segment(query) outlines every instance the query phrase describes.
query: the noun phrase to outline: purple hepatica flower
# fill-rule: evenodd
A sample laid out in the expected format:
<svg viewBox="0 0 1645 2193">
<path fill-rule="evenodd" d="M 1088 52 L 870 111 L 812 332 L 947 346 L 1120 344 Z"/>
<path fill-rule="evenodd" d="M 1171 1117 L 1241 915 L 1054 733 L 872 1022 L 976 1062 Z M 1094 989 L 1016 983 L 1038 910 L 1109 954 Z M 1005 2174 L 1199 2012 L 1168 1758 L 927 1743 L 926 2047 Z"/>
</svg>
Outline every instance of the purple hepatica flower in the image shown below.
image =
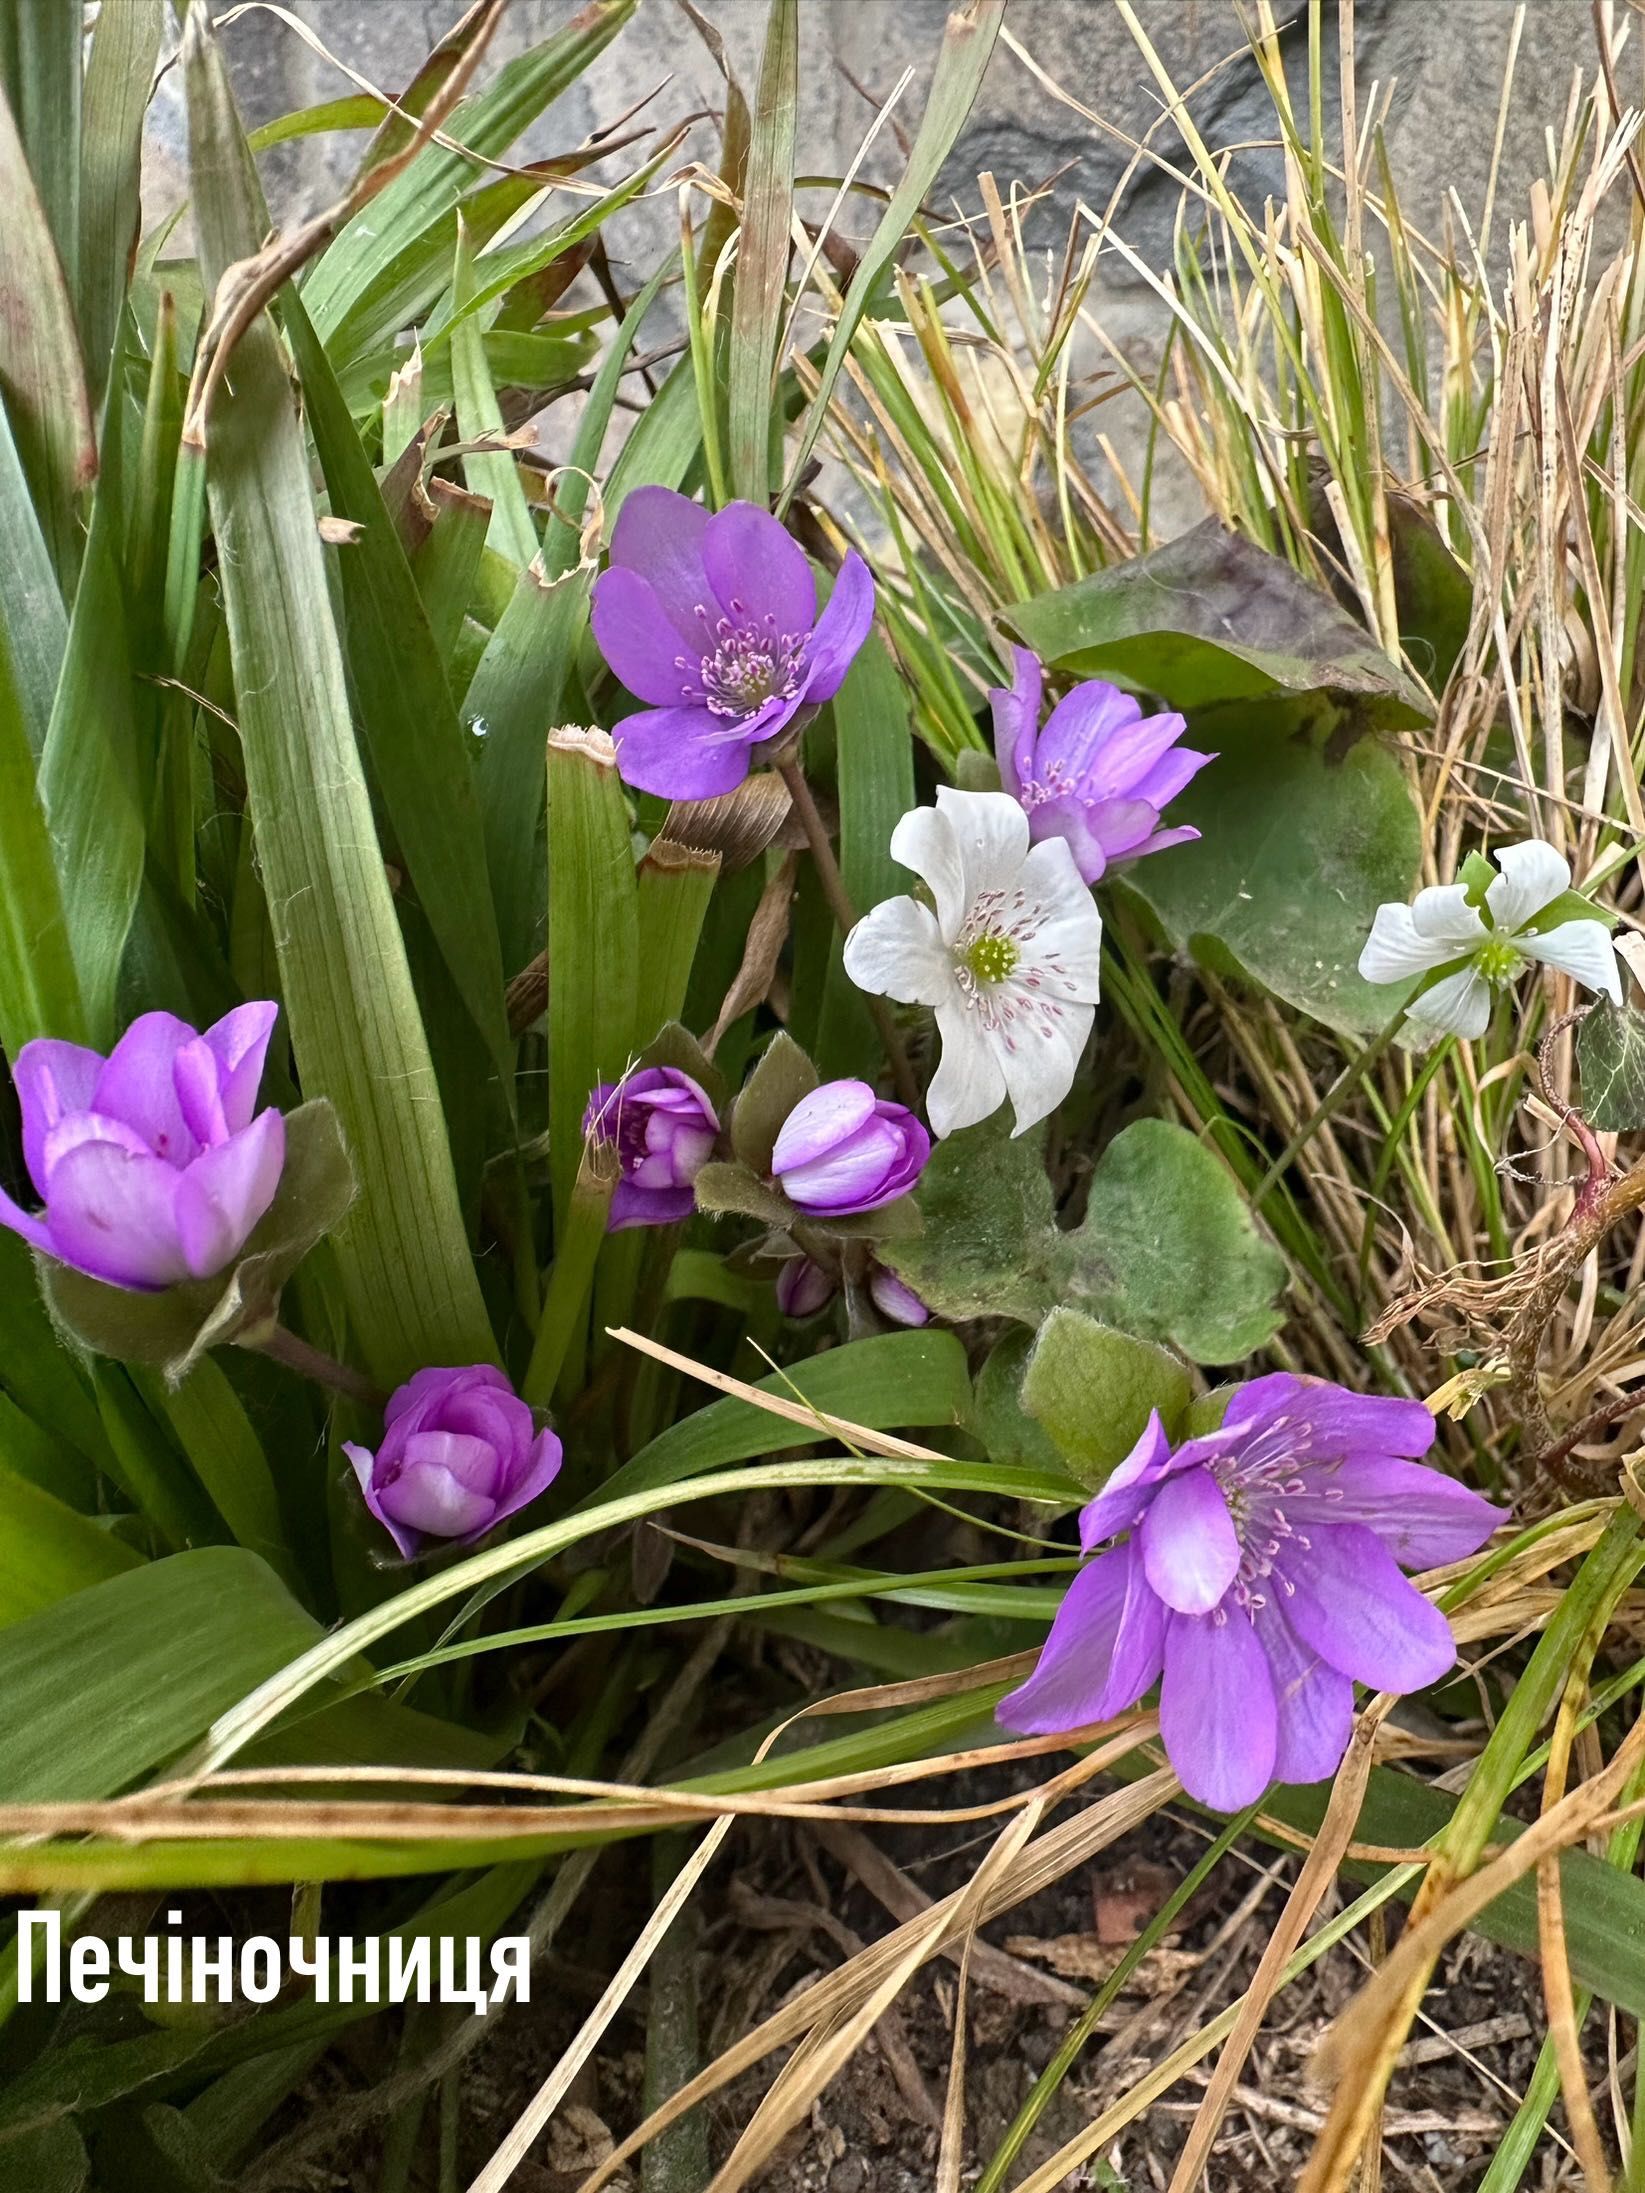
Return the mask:
<svg viewBox="0 0 1645 2193">
<path fill-rule="evenodd" d="M 910 1327 L 922 1327 L 930 1321 L 932 1312 L 919 1296 L 888 1267 L 876 1261 L 870 1269 L 869 1292 L 874 1305 L 888 1322 Z"/>
<path fill-rule="evenodd" d="M 899 1197 L 914 1186 L 930 1155 L 931 1139 L 919 1120 L 902 1104 L 877 1098 L 868 1084 L 849 1079 L 826 1083 L 803 1098 L 784 1122 L 773 1148 L 772 1172 L 789 1200 L 807 1213 L 821 1217 L 840 1217 L 871 1211 Z"/>
<path fill-rule="evenodd" d="M 689 1217 L 695 1206 L 693 1182 L 713 1151 L 719 1123 L 707 1093 L 686 1073 L 669 1066 L 640 1069 L 617 1083 L 602 1083 L 592 1091 L 583 1121 L 584 1133 L 616 1144 L 620 1170 L 609 1213 L 608 1230 L 669 1224 Z"/>
<path fill-rule="evenodd" d="M 1215 1810 L 1232 1813 L 1257 1799 L 1271 1782 L 1313 1782 L 1334 1774 L 1351 1736 L 1354 1680 L 1399 1694 L 1435 1683 L 1454 1665 L 1455 1645 L 1445 1616 L 1400 1573 L 1461 1559 L 1482 1545 L 1503 1513 L 1469 1489 L 1414 1460 L 1433 1443 L 1434 1419 L 1419 1402 L 1360 1396 L 1330 1384 L 1275 1373 L 1237 1388 L 1221 1429 L 1172 1450 L 1157 1416 L 1080 1518 L 1084 1552 L 1125 1531 L 1125 1543 L 1091 1561 L 1072 1582 L 1033 1675 L 997 1709 L 1003 1725 L 1026 1734 L 1070 1730 L 1113 1718 L 1162 1678 L 1160 1720 L 1165 1749 L 1187 1792 Z"/>
<path fill-rule="evenodd" d="M 285 1120 L 272 1108 L 254 1116 L 258 1086 L 278 1007 L 257 1001 L 233 1010 L 202 1035 L 168 1013 L 148 1013 L 132 1023 L 108 1057 L 69 1042 L 43 1037 L 22 1046 L 12 1070 L 22 1114 L 24 1164 L 45 1208 L 31 1216 L 0 1191 L 0 1221 L 48 1256 L 108 1284 L 146 1292 L 214 1276 L 233 1262 L 274 1198 L 285 1159 Z"/>
<path fill-rule="evenodd" d="M 818 617 L 813 576 L 805 555 L 779 522 L 755 504 L 735 501 L 714 515 L 669 488 L 638 488 L 625 499 L 613 533 L 609 568 L 594 585 L 593 628 L 605 660 L 630 691 L 649 706 L 616 725 L 619 771 L 628 784 L 664 797 L 688 800 L 733 790 L 748 773 L 751 747 L 776 737 L 800 712 L 836 694 L 873 621 L 874 591 L 867 567 L 853 551 L 845 557 L 827 606 Z"/>
<path fill-rule="evenodd" d="M 1162 811 L 1214 756 L 1179 747 L 1186 720 L 1174 711 L 1144 718 L 1137 699 L 1098 679 L 1079 685 L 1053 709 L 1042 731 L 1038 724 L 1042 693 L 1042 667 L 1031 652 L 1015 647 L 1013 687 L 991 691 L 997 756 L 1003 787 L 1027 812 L 1034 841 L 1057 836 L 1069 843 L 1084 881 L 1095 884 L 1109 866 L 1199 838 L 1193 827 L 1160 828 Z"/>
<path fill-rule="evenodd" d="M 427 1538 L 471 1544 L 538 1496 L 556 1476 L 562 1460 L 561 1442 L 551 1430 L 537 1431 L 531 1410 L 515 1394 L 505 1374 L 491 1365 L 459 1368 L 425 1368 L 397 1390 L 386 1405 L 384 1437 L 376 1453 L 346 1441 L 343 1449 L 356 1473 L 368 1509 L 389 1532 L 403 1558 L 414 1558 Z"/>
</svg>

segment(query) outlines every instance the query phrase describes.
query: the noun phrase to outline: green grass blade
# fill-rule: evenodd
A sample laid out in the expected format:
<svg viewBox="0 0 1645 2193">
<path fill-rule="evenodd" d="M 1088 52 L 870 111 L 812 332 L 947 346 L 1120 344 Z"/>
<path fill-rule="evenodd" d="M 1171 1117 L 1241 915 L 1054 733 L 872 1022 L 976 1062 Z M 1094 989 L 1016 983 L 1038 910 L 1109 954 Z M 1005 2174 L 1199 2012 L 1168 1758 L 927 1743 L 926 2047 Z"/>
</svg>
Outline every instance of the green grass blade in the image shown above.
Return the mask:
<svg viewBox="0 0 1645 2193">
<path fill-rule="evenodd" d="M 201 1359 L 179 1386 L 172 1387 L 157 1373 L 135 1371 L 133 1375 L 152 1412 L 165 1419 L 203 1488 L 238 1544 L 261 1556 L 288 1585 L 294 1581 L 273 1471 L 249 1418 L 223 1370 L 210 1355 Z"/>
<path fill-rule="evenodd" d="M 584 1143 L 583 1115 L 594 1084 L 622 1076 L 633 1044 L 638 938 L 638 892 L 626 805 L 608 734 L 571 727 L 550 732 L 547 744 L 550 1161 L 557 1232 L 569 1222 Z"/>
<path fill-rule="evenodd" d="M 797 489 L 821 428 L 853 337 L 874 292 L 954 144 L 977 95 L 1003 19 L 1005 0 L 965 0 L 949 17 L 923 117 L 904 174 L 852 276 L 819 376 L 819 384 L 803 426 L 777 510 L 785 511 Z"/>
<path fill-rule="evenodd" d="M 143 1557 L 135 1549 L 38 1486 L 0 1466 L 0 1626 L 8 1626 L 82 1590 L 142 1564 Z"/>
<path fill-rule="evenodd" d="M 745 199 L 736 267 L 729 362 L 728 445 L 732 493 L 765 507 L 769 501 L 775 352 L 783 309 L 793 207 L 795 127 L 798 98 L 798 0 L 771 0 L 761 71 L 753 111 Z"/>
<path fill-rule="evenodd" d="M 500 449 L 487 452 L 471 451 L 463 457 L 464 480 L 471 491 L 491 502 L 487 545 L 525 569 L 538 553 L 537 533 L 512 451 Z M 463 317 L 451 335 L 451 364 L 458 428 L 465 443 L 502 435 L 503 420 L 485 355 L 482 319 L 472 315 Z M 459 225 L 451 293 L 461 310 L 475 289 L 473 259 L 465 230 Z"/>
<path fill-rule="evenodd" d="M 281 349 L 266 316 L 247 332 L 209 424 L 209 480 L 249 797 L 295 1051 L 306 1095 L 328 1095 L 337 1109 L 361 1187 L 359 1202 L 333 1240 L 352 1321 L 372 1373 L 391 1386 L 425 1364 L 492 1360 L 495 1348 L 468 1246 L 426 1038 L 419 1016 L 355 744 L 302 437 Z M 193 7 L 184 33 L 194 193 L 205 261 L 212 277 L 255 248 L 261 231 L 259 198 L 222 62 L 203 6 Z"/>
<path fill-rule="evenodd" d="M 474 179 L 474 165 L 465 155 L 430 144 L 411 166 L 345 227 L 312 270 L 305 288 L 305 301 L 315 326 L 340 365 L 382 339 L 382 292 L 395 289 L 402 261 L 434 234 L 440 238 L 437 264 L 449 263 L 451 215 Z M 505 65 L 485 92 L 463 99 L 446 123 L 446 136 L 488 158 L 499 158 L 533 120 L 575 82 L 633 14 L 639 0 L 589 0 L 557 33 Z M 421 305 L 387 312 L 389 334 L 408 324 L 431 299 L 426 292 Z"/>
<path fill-rule="evenodd" d="M 92 415 L 64 269 L 16 120 L 5 101 L 0 99 L 0 203 L 6 207 L 7 242 L 0 260 L 0 377 L 12 429 L 59 577 L 72 574 L 78 559 L 77 499 L 96 474 L 97 458 Z M 64 0 L 54 0 L 41 14 L 65 13 Z M 24 23 L 28 20 L 29 0 L 22 0 Z M 79 76 L 75 55 L 76 119 Z"/>
<path fill-rule="evenodd" d="M 77 243 L 82 90 L 82 9 L 72 0 L 0 0 L 0 86 L 12 111 L 61 264 L 73 276 Z M 12 210 L 9 192 L 4 203 Z"/>
<path fill-rule="evenodd" d="M 0 537 L 5 543 L 5 554 L 0 557 L 0 627 L 9 642 L 29 746 L 36 756 L 43 746 L 67 641 L 67 619 L 63 598 L 4 408 L 0 403 Z"/>
<path fill-rule="evenodd" d="M 889 840 L 895 824 L 915 803 L 909 700 L 884 641 L 873 632 L 859 654 L 832 706 L 836 737 L 836 782 L 840 813 L 840 861 L 847 892 L 860 915 L 904 889 L 905 873 L 889 855 Z M 844 974 L 841 940 L 836 936 L 831 945 L 818 1041 L 818 1062 L 826 1075 L 866 1074 L 871 1081 L 881 1066 L 883 1052 L 861 992 Z"/>
<path fill-rule="evenodd" d="M 8 640 L 0 632 L 0 1049 L 12 1060 L 23 1043 L 43 1033 L 84 1042 L 86 1025 L 69 933 Z"/>
<path fill-rule="evenodd" d="M 304 392 L 305 412 L 324 475 L 333 514 L 361 525 L 361 536 L 338 553 L 351 680 L 371 766 L 400 855 L 454 984 L 491 1055 L 506 1096 L 512 1101 L 513 1051 L 503 994 L 503 971 L 472 765 L 439 652 L 399 538 L 327 357 L 295 295 L 287 300 L 284 317 Z"/>
<path fill-rule="evenodd" d="M 120 559 L 123 524 L 121 447 L 124 396 L 115 388 L 105 409 L 102 469 L 71 616 L 68 643 L 39 769 L 40 794 L 48 819 L 90 1039 L 98 1049 L 113 1045 L 116 982 L 143 875 L 146 838 Z"/>
<path fill-rule="evenodd" d="M 124 303 L 129 267 L 140 227 L 139 174 L 143 125 L 163 27 L 163 0 L 104 0 L 92 38 L 85 74 L 80 186 L 77 285 L 81 339 L 93 398 L 101 394 Z"/>
<path fill-rule="evenodd" d="M 574 712 L 569 702 L 577 642 L 587 623 L 590 572 L 575 568 L 550 583 L 535 562 L 522 571 L 475 671 L 463 703 L 463 719 L 481 746 L 478 775 L 489 868 L 506 971 L 513 975 L 526 965 L 541 943 L 544 896 L 541 862 L 544 730 Z"/>
</svg>

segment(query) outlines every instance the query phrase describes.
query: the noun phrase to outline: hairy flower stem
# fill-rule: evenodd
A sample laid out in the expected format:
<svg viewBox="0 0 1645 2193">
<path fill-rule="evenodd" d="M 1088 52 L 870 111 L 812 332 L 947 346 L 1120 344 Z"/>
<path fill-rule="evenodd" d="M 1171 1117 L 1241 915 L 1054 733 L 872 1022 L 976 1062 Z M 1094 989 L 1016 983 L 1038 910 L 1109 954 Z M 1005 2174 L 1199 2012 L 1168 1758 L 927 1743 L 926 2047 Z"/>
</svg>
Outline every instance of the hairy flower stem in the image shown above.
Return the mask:
<svg viewBox="0 0 1645 2193">
<path fill-rule="evenodd" d="M 798 761 L 788 760 L 777 765 L 795 812 L 805 832 L 822 889 L 842 938 L 856 925 L 858 916 L 847 891 L 826 826 Z M 922 1099 L 889 1005 L 883 997 L 870 993 L 863 994 L 886 1054 L 900 1101 L 917 1113 L 922 1109 Z"/>
<path fill-rule="evenodd" d="M 297 1374 L 349 1398 L 380 1409 L 387 1396 L 368 1379 L 272 1320 L 240 1335 L 237 1344 L 253 1352 L 260 1353 Z"/>
</svg>

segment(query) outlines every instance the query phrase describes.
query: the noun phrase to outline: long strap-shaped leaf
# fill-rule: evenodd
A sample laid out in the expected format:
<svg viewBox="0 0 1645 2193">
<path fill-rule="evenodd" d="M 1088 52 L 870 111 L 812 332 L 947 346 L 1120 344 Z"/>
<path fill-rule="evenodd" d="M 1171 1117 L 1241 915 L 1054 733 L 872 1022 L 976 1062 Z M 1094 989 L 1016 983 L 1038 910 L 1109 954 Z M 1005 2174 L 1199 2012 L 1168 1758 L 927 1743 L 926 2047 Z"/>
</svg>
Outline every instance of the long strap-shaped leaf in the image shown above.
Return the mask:
<svg viewBox="0 0 1645 2193">
<path fill-rule="evenodd" d="M 772 0 L 754 114 L 735 284 L 729 374 L 728 437 L 733 493 L 764 506 L 768 500 L 772 405 L 772 369 L 782 311 L 793 201 L 795 128 L 798 91 L 798 0 Z"/>
<path fill-rule="evenodd" d="M 85 1029 L 78 983 L 64 912 L 8 642 L 0 627 L 0 1049 L 12 1060 L 23 1042 L 43 1034 L 84 1041 Z"/>
<path fill-rule="evenodd" d="M 925 110 L 905 172 L 855 270 L 824 361 L 819 382 L 778 507 L 780 515 L 792 499 L 818 435 L 853 336 L 878 283 L 954 143 L 976 97 L 1003 19 L 1005 0 L 965 0 L 949 18 Z"/>
<path fill-rule="evenodd" d="M 143 874 L 145 838 L 123 586 L 121 581 L 123 393 L 116 387 L 105 409 L 101 471 L 70 622 L 68 642 L 39 768 L 40 791 L 50 828 L 91 1041 L 102 1048 L 111 1044 L 116 981 Z"/>
<path fill-rule="evenodd" d="M 330 1096 L 342 1121 L 363 1193 L 335 1242 L 352 1320 L 371 1371 L 388 1385 L 426 1364 L 494 1360 L 494 1346 L 466 1238 L 432 1066 L 388 886 L 354 735 L 308 479 L 308 461 L 280 346 L 266 315 L 245 335 L 209 423 L 208 482 L 230 641 L 248 794 L 304 1093 Z M 260 195 L 205 5 L 192 6 L 184 41 L 195 206 L 207 282 L 256 249 L 262 229 Z"/>
<path fill-rule="evenodd" d="M 0 381 L 14 434 L 60 577 L 73 572 L 77 550 L 76 501 L 96 472 L 97 457 L 91 412 L 63 267 L 11 108 L 0 96 L 0 204 L 5 207 L 6 243 L 0 254 Z"/>
<path fill-rule="evenodd" d="M 139 182 L 142 130 L 163 27 L 163 0 L 105 0 L 98 17 L 86 68 L 79 204 L 78 293 L 81 332 L 90 386 L 100 396 L 126 293 L 128 265 L 139 234 Z"/>
<path fill-rule="evenodd" d="M 378 787 L 416 893 L 464 1003 L 487 1044 L 508 1100 L 512 1101 L 513 1051 L 503 999 L 503 969 L 486 870 L 484 839 L 471 762 L 440 656 L 409 565 L 335 377 L 297 297 L 288 296 L 284 319 L 301 375 L 307 412 L 334 514 L 362 525 L 363 533 L 344 553 L 341 576 L 354 689 Z"/>
<path fill-rule="evenodd" d="M 448 215 L 476 176 L 476 163 L 459 152 L 430 145 L 372 206 L 346 226 L 312 271 L 305 286 L 306 308 L 339 367 L 368 345 L 375 322 L 371 299 L 378 288 L 395 284 L 397 261 Z M 449 120 L 446 137 L 491 160 L 501 155 L 519 134 L 583 72 L 633 13 L 639 0 L 590 0 L 558 32 L 504 66 L 487 90 L 461 102 Z"/>
</svg>

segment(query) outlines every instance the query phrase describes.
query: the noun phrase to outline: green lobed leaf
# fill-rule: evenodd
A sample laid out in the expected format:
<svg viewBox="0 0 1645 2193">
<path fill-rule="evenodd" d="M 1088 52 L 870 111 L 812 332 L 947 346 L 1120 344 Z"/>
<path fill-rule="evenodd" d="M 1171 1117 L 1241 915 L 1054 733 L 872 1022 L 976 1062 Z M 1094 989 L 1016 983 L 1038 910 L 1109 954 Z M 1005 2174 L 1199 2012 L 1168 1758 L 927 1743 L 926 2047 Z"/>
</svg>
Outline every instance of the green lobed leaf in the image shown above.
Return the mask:
<svg viewBox="0 0 1645 2193">
<path fill-rule="evenodd" d="M 496 1349 L 469 1249 L 425 1031 L 421 1025 L 353 733 L 302 437 L 281 349 L 266 314 L 243 335 L 209 421 L 209 482 L 250 807 L 296 1057 L 305 1092 L 333 1100 L 360 1182 L 361 1198 L 335 1243 L 351 1320 L 373 1375 L 390 1388 L 424 1363 L 493 1361 Z M 203 4 L 192 6 L 184 32 L 195 209 L 209 275 L 254 251 L 266 225 L 237 114 Z"/>
<path fill-rule="evenodd" d="M 939 1142 L 921 1180 L 919 1199 L 925 1226 L 919 1238 L 890 1245 L 885 1259 L 938 1313 L 957 1319 L 1003 1314 L 1035 1326 L 1057 1306 L 1076 1309 L 1137 1338 L 1178 1347 L 1195 1362 L 1236 1362 L 1271 1336 L 1282 1320 L 1274 1302 L 1286 1278 L 1285 1260 L 1258 1232 L 1231 1177 L 1212 1153 L 1181 1127 L 1157 1120 L 1136 1121 L 1108 1144 L 1091 1178 L 1085 1219 L 1071 1232 L 1058 1229 L 1039 1147 L 1027 1138 L 1009 1138 L 1001 1118 Z"/>
<path fill-rule="evenodd" d="M 114 1287 L 42 1255 L 36 1259 L 43 1291 L 54 1319 L 75 1341 L 99 1354 L 162 1370 L 173 1384 L 183 1381 L 211 1347 L 224 1344 L 275 1315 L 283 1285 L 316 1242 L 339 1225 L 353 1201 L 355 1182 L 335 1110 L 326 1099 L 315 1099 L 286 1115 L 286 1159 L 277 1195 L 230 1271 L 210 1279 L 151 1293 Z"/>
<path fill-rule="evenodd" d="M 1207 709 L 1189 721 L 1189 742 L 1218 756 L 1170 807 L 1168 821 L 1200 828 L 1200 842 L 1173 847 L 1127 869 L 1124 883 L 1148 904 L 1173 943 L 1222 973 L 1247 976 L 1287 1003 L 1348 1034 L 1379 1029 L 1390 1017 L 1390 992 L 1361 978 L 1356 965 L 1380 903 L 1409 898 L 1417 880 L 1422 828 L 1400 760 L 1381 738 L 1366 731 L 1357 710 L 1344 716 L 1330 699 L 1275 698 Z"/>
<path fill-rule="evenodd" d="M 1601 1131 L 1629 1132 L 1645 1126 L 1645 1016 L 1632 1006 L 1614 1007 L 1602 1000 L 1589 1012 L 1578 1030 L 1576 1042 L 1583 1115 L 1591 1127 Z"/>
<path fill-rule="evenodd" d="M 1021 1381 L 1021 1407 L 1048 1432 L 1061 1458 L 1084 1485 L 1096 1489 L 1133 1448 L 1157 1409 L 1169 1435 L 1175 1436 L 1192 1394 L 1192 1380 L 1180 1360 L 1163 1348 L 1072 1310 L 1057 1308 L 1050 1313 L 1034 1341 Z"/>
<path fill-rule="evenodd" d="M 737 1159 L 760 1179 L 770 1174 L 774 1144 L 791 1111 L 820 1085 L 817 1070 L 798 1043 L 784 1031 L 780 1031 L 767 1046 L 736 1099 L 731 1113 L 730 1140 Z"/>
<path fill-rule="evenodd" d="M 1185 711 L 1262 695 L 1330 693 L 1360 702 L 1358 720 L 1369 727 L 1408 728 L 1431 720 L 1431 705 L 1403 671 L 1378 649 L 1360 624 L 1285 562 L 1209 518 L 1166 546 L 1102 570 L 1068 586 L 1017 604 L 1004 614 L 1044 662 L 1084 677 L 1117 677 Z"/>
</svg>

